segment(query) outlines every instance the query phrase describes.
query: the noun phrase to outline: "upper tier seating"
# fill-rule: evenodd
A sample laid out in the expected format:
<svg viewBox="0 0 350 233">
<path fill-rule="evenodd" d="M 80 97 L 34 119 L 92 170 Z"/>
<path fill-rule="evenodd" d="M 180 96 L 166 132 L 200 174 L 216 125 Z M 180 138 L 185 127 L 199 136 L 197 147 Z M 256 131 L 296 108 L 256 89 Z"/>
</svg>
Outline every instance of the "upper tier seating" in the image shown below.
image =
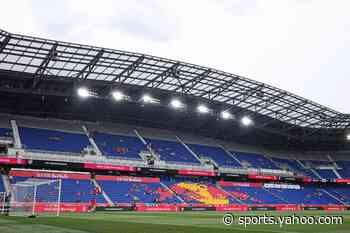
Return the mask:
<svg viewBox="0 0 350 233">
<path fill-rule="evenodd" d="M 0 128 L 0 137 L 12 137 L 12 130 L 8 128 Z"/>
<path fill-rule="evenodd" d="M 93 183 L 89 180 L 64 179 L 62 179 L 61 198 L 61 202 L 78 203 L 88 203 L 95 198 L 99 200 L 104 200 L 101 194 L 94 195 L 94 191 L 95 187 Z M 39 185 L 37 195 L 38 193 L 38 201 L 57 201 L 57 185 Z M 13 177 L 11 181 L 12 184 L 27 180 L 33 178 L 29 177 Z M 40 178 L 34 178 L 40 181 Z M 47 179 L 41 179 L 44 180 L 49 180 Z"/>
<path fill-rule="evenodd" d="M 320 166 L 332 166 L 332 163 L 329 161 L 324 161 L 308 160 L 299 160 L 306 166 L 304 167 L 310 168 L 308 167 L 315 168 L 316 168 Z"/>
<path fill-rule="evenodd" d="M 191 150 L 195 153 L 200 157 L 208 157 L 214 160 L 219 166 L 228 167 L 241 167 L 241 165 L 234 159 L 221 148 L 212 146 L 202 145 L 192 144 L 188 144 Z"/>
<path fill-rule="evenodd" d="M 232 153 L 241 163 L 245 163 L 245 162 L 249 163 L 250 167 L 256 168 L 275 169 L 279 169 L 273 162 L 264 156 L 259 154 L 252 153 L 238 152 L 232 152 Z"/>
<path fill-rule="evenodd" d="M 149 144 L 154 151 L 158 154 L 159 154 L 161 160 L 167 161 L 169 162 L 188 163 L 197 164 L 199 165 L 200 163 L 184 146 L 177 142 L 163 140 L 151 139 L 146 139 Z"/>
<path fill-rule="evenodd" d="M 176 203 L 180 203 L 176 196 L 171 192 L 163 187 L 160 183 L 149 183 L 135 182 L 119 181 L 101 180 L 97 180 L 104 192 L 110 197 L 113 202 L 117 204 L 126 203 L 145 203 L 150 204 L 163 203 L 172 204 Z"/>
<path fill-rule="evenodd" d="M 304 170 L 305 170 L 296 160 L 292 159 L 272 158 L 280 167 L 296 173 L 304 174 Z"/>
<path fill-rule="evenodd" d="M 105 133 L 95 132 L 91 135 L 93 135 L 94 139 L 100 150 L 102 150 L 104 154 L 108 156 L 125 158 L 132 159 L 142 159 L 139 155 L 140 151 L 147 150 L 145 146 L 141 141 L 141 140 L 136 137 L 109 134 Z"/>
<path fill-rule="evenodd" d="M 252 187 L 232 186 L 225 186 L 224 189 L 225 190 L 243 203 L 248 204 L 282 204 L 286 202 L 282 200 L 273 195 L 265 189 L 261 187 Z"/>
<path fill-rule="evenodd" d="M 42 129 L 34 128 L 20 127 L 19 130 L 20 136 L 22 140 L 22 143 L 26 149 L 40 150 L 56 152 L 64 152 L 81 153 L 83 149 L 89 145 L 88 137 L 84 134 L 65 132 L 54 130 Z"/>
<path fill-rule="evenodd" d="M 321 189 L 311 186 L 305 186 L 300 189 L 283 189 L 273 188 L 269 189 L 269 191 L 282 198 L 288 202 L 286 203 L 293 204 L 340 204 L 339 201 L 338 201 L 330 196 Z"/>
<path fill-rule="evenodd" d="M 327 179 L 333 179 L 338 178 L 334 172 L 332 171 L 334 170 L 328 169 L 317 169 L 316 171 L 322 178 Z"/>
<path fill-rule="evenodd" d="M 312 178 L 316 179 L 320 179 L 321 178 L 314 173 L 314 172 L 309 169 L 305 169 L 304 172 L 305 175 Z"/>
<path fill-rule="evenodd" d="M 296 173 L 301 175 L 308 176 L 312 178 L 318 179 L 320 178 L 316 175 L 309 169 L 304 168 L 301 164 L 299 164 L 297 160 L 291 159 L 287 159 L 273 158 L 273 159 L 280 167 Z"/>
<path fill-rule="evenodd" d="M 344 178 L 350 178 L 350 161 L 337 161 L 337 165 L 343 169 L 341 169 L 337 170 L 341 177 Z"/>
</svg>

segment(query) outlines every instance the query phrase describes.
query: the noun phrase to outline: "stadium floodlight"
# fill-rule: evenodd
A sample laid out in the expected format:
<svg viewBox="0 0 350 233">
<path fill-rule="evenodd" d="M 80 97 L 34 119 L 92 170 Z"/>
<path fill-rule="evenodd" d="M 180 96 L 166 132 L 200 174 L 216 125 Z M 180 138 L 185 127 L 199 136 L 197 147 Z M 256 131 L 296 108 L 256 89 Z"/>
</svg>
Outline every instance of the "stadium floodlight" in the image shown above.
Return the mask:
<svg viewBox="0 0 350 233">
<path fill-rule="evenodd" d="M 350 134 L 349 132 L 346 136 L 346 138 L 349 142 L 350 140 Z"/>
<path fill-rule="evenodd" d="M 90 95 L 91 97 L 91 93 L 90 93 L 88 88 L 84 87 L 81 87 L 77 89 L 77 93 L 80 97 L 85 98 L 89 97 Z"/>
<path fill-rule="evenodd" d="M 144 94 L 142 97 L 142 101 L 145 103 L 151 103 L 153 99 L 149 94 Z"/>
<path fill-rule="evenodd" d="M 151 104 L 160 103 L 160 101 L 158 99 L 154 98 L 150 95 L 148 94 L 144 94 L 141 99 L 143 103 L 147 103 Z"/>
<path fill-rule="evenodd" d="M 171 99 L 170 105 L 172 108 L 177 109 L 183 108 L 186 106 L 178 99 L 173 99 L 172 101 Z"/>
<path fill-rule="evenodd" d="M 222 119 L 227 120 L 234 118 L 233 117 L 231 113 L 229 111 L 225 110 L 226 111 L 222 111 L 220 114 Z"/>
<path fill-rule="evenodd" d="M 202 104 L 197 107 L 197 111 L 202 114 L 206 114 L 210 112 L 210 109 L 206 106 Z"/>
<path fill-rule="evenodd" d="M 253 124 L 253 122 L 251 118 L 247 116 L 245 116 L 241 118 L 241 123 L 245 126 L 249 126 Z"/>
<path fill-rule="evenodd" d="M 114 100 L 119 101 L 123 101 L 121 100 L 125 99 L 126 96 L 120 91 L 114 91 L 112 94 L 112 95 L 114 99 Z"/>
</svg>

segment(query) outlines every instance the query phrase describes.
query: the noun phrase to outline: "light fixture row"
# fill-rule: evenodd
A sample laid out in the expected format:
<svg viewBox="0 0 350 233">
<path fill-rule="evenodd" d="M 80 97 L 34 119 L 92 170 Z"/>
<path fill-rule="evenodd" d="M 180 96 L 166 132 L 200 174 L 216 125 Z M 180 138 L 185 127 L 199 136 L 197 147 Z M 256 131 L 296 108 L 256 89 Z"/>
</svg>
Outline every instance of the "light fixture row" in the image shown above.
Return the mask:
<svg viewBox="0 0 350 233">
<path fill-rule="evenodd" d="M 122 91 L 116 90 L 111 93 L 111 97 L 116 101 L 118 102 L 126 100 L 127 100 L 131 97 L 125 95 Z M 157 104 L 161 101 L 153 97 L 149 94 L 145 94 L 141 96 L 140 101 L 141 102 L 145 104 Z M 174 109 L 178 110 L 186 108 L 186 106 L 180 99 L 176 98 L 175 98 L 170 101 L 169 106 Z M 85 87 L 78 87 L 77 92 L 78 96 L 82 98 L 87 98 L 95 95 L 87 88 Z M 214 111 L 204 104 L 200 104 L 196 107 L 196 111 L 200 114 L 208 114 L 213 112 Z M 220 118 L 224 120 L 231 120 L 235 118 L 230 112 L 229 110 L 224 110 L 220 112 Z M 243 116 L 240 120 L 241 124 L 244 126 L 249 126 L 253 124 L 253 120 L 248 116 Z"/>
</svg>

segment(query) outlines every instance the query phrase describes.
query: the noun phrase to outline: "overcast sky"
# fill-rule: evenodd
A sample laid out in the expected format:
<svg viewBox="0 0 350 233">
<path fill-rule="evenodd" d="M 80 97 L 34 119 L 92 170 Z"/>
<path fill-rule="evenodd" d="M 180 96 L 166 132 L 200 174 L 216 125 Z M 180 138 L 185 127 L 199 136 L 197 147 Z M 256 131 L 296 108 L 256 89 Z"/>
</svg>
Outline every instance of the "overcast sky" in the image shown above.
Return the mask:
<svg viewBox="0 0 350 233">
<path fill-rule="evenodd" d="M 350 113 L 350 99 L 349 95 L 350 79 L 350 1 L 344 0 L 206 0 L 127 0 L 123 1 L 111 0 L 32 0 L 1 1 L 0 28 L 12 32 L 61 40 L 149 54 L 207 66 L 240 75 L 279 87 L 345 113 Z"/>
</svg>

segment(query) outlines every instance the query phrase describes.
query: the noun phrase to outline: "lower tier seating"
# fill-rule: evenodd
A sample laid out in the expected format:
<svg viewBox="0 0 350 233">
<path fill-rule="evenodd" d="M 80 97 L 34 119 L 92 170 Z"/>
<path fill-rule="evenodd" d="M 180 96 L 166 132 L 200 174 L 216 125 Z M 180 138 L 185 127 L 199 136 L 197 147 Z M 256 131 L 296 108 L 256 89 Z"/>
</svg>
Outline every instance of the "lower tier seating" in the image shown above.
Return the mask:
<svg viewBox="0 0 350 233">
<path fill-rule="evenodd" d="M 165 203 L 169 204 L 174 203 L 180 203 L 179 199 L 170 191 L 159 183 L 148 183 L 138 182 L 118 181 L 102 180 L 98 180 L 99 184 L 103 190 L 115 204 L 126 203 L 146 203 L 148 204 Z"/>
<path fill-rule="evenodd" d="M 178 195 L 187 203 L 192 204 L 196 204 L 219 205 L 226 205 L 236 203 L 240 203 L 225 192 L 212 184 L 203 182 L 198 183 L 190 182 L 167 182 L 167 185 Z"/>
<path fill-rule="evenodd" d="M 328 187 L 324 189 L 332 195 L 339 200 L 339 202 L 347 204 L 350 204 L 350 188 L 346 186 L 339 186 L 335 187 Z"/>
<path fill-rule="evenodd" d="M 88 203 L 94 199 L 99 204 L 107 204 L 108 196 L 114 204 L 135 204 L 139 203 L 150 204 L 177 204 L 186 203 L 191 205 L 201 204 L 222 206 L 232 204 L 246 204 L 250 205 L 265 204 L 293 204 L 316 205 L 343 204 L 350 204 L 350 188 L 346 185 L 341 186 L 337 185 L 321 187 L 310 184 L 306 185 L 287 185 L 237 182 L 216 182 L 212 179 L 181 177 L 171 177 L 165 176 L 160 178 L 130 177 L 132 176 L 106 176 L 96 175 L 96 181 L 99 185 L 95 186 L 95 181 L 90 180 L 90 175 L 86 173 L 80 174 L 67 173 L 65 178 L 62 178 L 61 195 L 61 201 L 68 203 Z M 57 172 L 52 176 L 48 172 L 36 173 L 35 177 L 27 173 L 24 175 L 17 175 L 23 171 L 19 171 L 10 177 L 12 188 L 19 184 L 23 190 L 16 198 L 24 201 L 33 199 L 34 188 L 30 182 L 37 183 L 37 202 L 53 201 L 57 201 L 59 187 L 57 182 L 57 178 L 38 178 L 43 174 L 47 177 L 53 177 L 62 176 Z M 4 190 L 2 178 L 0 180 L 0 192 Z M 107 196 L 103 196 L 103 191 Z M 101 190 L 97 187 L 100 186 Z"/>
<path fill-rule="evenodd" d="M 313 186 L 301 186 L 300 189 L 284 188 L 266 188 L 259 184 L 249 183 L 245 185 L 236 186 L 223 186 L 224 190 L 232 195 L 243 203 L 248 204 L 318 204 L 322 205 L 329 204 L 341 204 L 338 200 L 329 195 L 324 189 Z"/>
<path fill-rule="evenodd" d="M 269 189 L 270 192 L 284 199 L 287 203 L 292 204 L 318 204 L 322 205 L 329 204 L 342 204 L 337 200 L 335 199 L 326 193 L 323 189 L 315 187 L 305 186 L 300 189 L 276 189 L 278 188 Z"/>
<path fill-rule="evenodd" d="M 282 199 L 275 196 L 271 193 L 261 187 L 253 187 L 231 186 L 227 186 L 229 187 L 224 187 L 225 190 L 242 203 L 247 204 L 285 204 L 286 202 Z"/>
</svg>

